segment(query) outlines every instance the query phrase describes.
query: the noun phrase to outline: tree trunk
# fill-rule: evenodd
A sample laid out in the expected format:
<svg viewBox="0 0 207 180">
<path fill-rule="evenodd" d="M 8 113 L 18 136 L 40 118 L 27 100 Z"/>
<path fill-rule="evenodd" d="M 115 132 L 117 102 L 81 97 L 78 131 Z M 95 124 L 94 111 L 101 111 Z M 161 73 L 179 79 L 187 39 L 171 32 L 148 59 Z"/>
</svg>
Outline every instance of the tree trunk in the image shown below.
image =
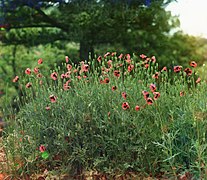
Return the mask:
<svg viewBox="0 0 207 180">
<path fill-rule="evenodd" d="M 82 40 L 81 42 L 80 40 L 80 47 L 79 52 L 80 52 L 79 56 L 81 61 L 84 60 L 82 61 L 87 60 L 87 62 L 90 58 L 93 59 L 94 57 L 94 48 L 92 44 L 93 43 L 90 43 L 86 41 Z"/>
</svg>

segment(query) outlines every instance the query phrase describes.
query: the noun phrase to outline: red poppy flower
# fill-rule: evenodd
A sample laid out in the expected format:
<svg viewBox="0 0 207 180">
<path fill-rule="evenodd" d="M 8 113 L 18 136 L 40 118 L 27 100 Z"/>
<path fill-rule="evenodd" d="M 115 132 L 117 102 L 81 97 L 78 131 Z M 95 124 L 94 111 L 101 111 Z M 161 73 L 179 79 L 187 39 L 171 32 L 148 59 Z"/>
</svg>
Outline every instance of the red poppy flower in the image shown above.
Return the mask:
<svg viewBox="0 0 207 180">
<path fill-rule="evenodd" d="M 187 75 L 188 76 L 192 75 L 192 70 L 190 68 L 186 68 L 184 71 Z"/>
<path fill-rule="evenodd" d="M 112 86 L 112 91 L 115 91 L 117 88 L 117 86 Z"/>
<path fill-rule="evenodd" d="M 161 71 L 167 71 L 167 67 L 165 67 L 167 66 L 163 67 Z"/>
<path fill-rule="evenodd" d="M 39 71 L 38 67 L 35 67 L 34 70 L 33 70 L 36 75 Z"/>
<path fill-rule="evenodd" d="M 195 61 L 191 61 L 190 64 L 190 66 L 195 68 L 196 66 L 197 68 L 197 63 Z"/>
<path fill-rule="evenodd" d="M 156 100 L 160 97 L 160 93 L 158 92 L 153 92 L 154 96 L 154 100 Z"/>
<path fill-rule="evenodd" d="M 131 63 L 131 59 L 130 54 L 126 54 L 125 57 L 127 63 L 130 64 Z"/>
<path fill-rule="evenodd" d="M 105 75 L 107 75 L 107 73 L 111 70 L 108 68 L 105 69 L 106 74 Z"/>
<path fill-rule="evenodd" d="M 109 68 L 112 68 L 112 60 L 109 60 L 107 63 Z"/>
<path fill-rule="evenodd" d="M 39 151 L 42 152 L 46 151 L 46 147 L 44 145 L 40 145 L 39 147 Z"/>
<path fill-rule="evenodd" d="M 146 58 L 144 61 L 144 64 L 149 64 L 149 63 L 151 59 L 150 58 Z"/>
<path fill-rule="evenodd" d="M 140 58 L 144 59 L 148 57 L 147 56 L 143 54 L 142 55 L 141 53 Z"/>
<path fill-rule="evenodd" d="M 67 63 L 67 68 L 69 72 L 72 68 L 72 65 L 68 64 Z"/>
<path fill-rule="evenodd" d="M 80 81 L 81 77 L 82 76 L 76 76 L 76 79 L 77 77 Z"/>
<path fill-rule="evenodd" d="M 108 117 L 110 117 L 110 114 L 112 113 L 108 112 Z"/>
<path fill-rule="evenodd" d="M 114 61 L 111 60 L 108 60 L 107 63 L 110 64 Z"/>
<path fill-rule="evenodd" d="M 174 72 L 178 73 L 179 72 L 181 71 L 182 67 L 183 66 L 174 66 Z"/>
<path fill-rule="evenodd" d="M 197 84 L 201 82 L 201 78 L 199 76 L 198 79 L 196 81 Z"/>
<path fill-rule="evenodd" d="M 142 90 L 142 94 L 143 94 L 145 99 L 147 99 L 149 96 L 149 92 L 148 92 L 144 90 L 143 92 Z"/>
<path fill-rule="evenodd" d="M 122 109 L 125 110 L 129 109 L 130 107 L 128 103 L 129 102 L 124 102 L 122 105 Z"/>
<path fill-rule="evenodd" d="M 150 84 L 150 89 L 153 93 L 156 89 L 156 85 L 154 84 Z"/>
<path fill-rule="evenodd" d="M 37 77 L 38 78 L 42 78 L 43 76 L 41 73 L 37 74 L 36 78 Z"/>
<path fill-rule="evenodd" d="M 49 106 L 46 106 L 45 108 L 47 111 L 51 109 Z"/>
<path fill-rule="evenodd" d="M 156 61 L 156 60 L 155 56 L 153 56 L 152 55 L 151 60 L 154 64 Z"/>
<path fill-rule="evenodd" d="M 57 80 L 58 74 L 55 72 L 54 71 L 51 75 L 51 77 L 53 80 Z"/>
<path fill-rule="evenodd" d="M 25 71 L 26 74 L 30 75 L 31 73 L 31 69 L 29 68 L 28 67 Z"/>
<path fill-rule="evenodd" d="M 157 79 L 158 79 L 160 74 L 161 73 L 157 72 L 152 76 L 152 78 Z"/>
<path fill-rule="evenodd" d="M 132 64 L 128 66 L 128 72 L 131 72 L 134 68 L 134 64 L 133 66 Z"/>
<path fill-rule="evenodd" d="M 65 60 L 67 64 L 69 61 L 69 57 L 67 56 L 65 56 Z"/>
<path fill-rule="evenodd" d="M 38 64 L 42 64 L 43 62 L 42 58 L 41 57 L 38 61 Z"/>
<path fill-rule="evenodd" d="M 81 69 L 83 72 L 88 72 L 89 68 L 89 65 L 87 64 L 82 64 Z"/>
<path fill-rule="evenodd" d="M 26 85 L 26 88 L 30 88 L 32 85 L 31 81 L 30 83 L 29 81 Z"/>
<path fill-rule="evenodd" d="M 54 95 L 50 95 L 49 97 L 51 102 L 54 103 L 56 102 L 57 98 L 58 97 Z"/>
<path fill-rule="evenodd" d="M 146 70 L 149 66 L 149 64 L 145 64 L 145 65 Z"/>
<path fill-rule="evenodd" d="M 120 71 L 118 70 L 116 70 L 113 72 L 114 76 L 119 77 L 120 77 Z"/>
<path fill-rule="evenodd" d="M 122 92 L 122 96 L 125 100 L 127 96 L 126 92 Z"/>
<path fill-rule="evenodd" d="M 69 83 L 65 83 L 63 86 L 63 88 L 65 91 L 70 89 L 72 87 L 67 84 Z"/>
<path fill-rule="evenodd" d="M 98 56 L 97 61 L 100 63 L 102 59 L 102 57 L 100 56 Z"/>
<path fill-rule="evenodd" d="M 112 52 L 111 55 L 111 56 L 115 56 L 116 54 L 116 52 Z"/>
<path fill-rule="evenodd" d="M 110 52 L 106 52 L 108 53 L 104 54 L 104 58 L 105 58 L 110 55 Z"/>
<path fill-rule="evenodd" d="M 136 111 L 139 111 L 140 110 L 140 106 L 136 105 L 135 108 Z"/>
<path fill-rule="evenodd" d="M 65 78 L 65 74 L 61 74 L 61 79 L 64 79 Z"/>
<path fill-rule="evenodd" d="M 71 72 L 69 71 L 65 73 L 65 78 L 70 78 L 71 76 L 70 77 Z"/>
<path fill-rule="evenodd" d="M 120 60 L 123 56 L 123 54 L 120 54 L 118 57 Z"/>
<path fill-rule="evenodd" d="M 146 101 L 148 105 L 152 105 L 153 103 L 153 102 L 152 98 L 147 98 Z"/>
<path fill-rule="evenodd" d="M 104 80 L 100 80 L 100 83 L 103 84 L 108 84 L 110 82 L 109 78 L 105 78 Z"/>
<path fill-rule="evenodd" d="M 126 60 L 131 58 L 130 54 L 126 54 L 125 57 Z"/>
<path fill-rule="evenodd" d="M 184 91 L 181 91 L 180 94 L 181 97 L 185 95 Z"/>
<path fill-rule="evenodd" d="M 109 78 L 105 78 L 103 81 L 103 83 L 108 84 L 110 82 Z"/>
<path fill-rule="evenodd" d="M 19 78 L 20 77 L 16 76 L 15 77 L 12 81 L 14 82 L 18 82 Z"/>
</svg>

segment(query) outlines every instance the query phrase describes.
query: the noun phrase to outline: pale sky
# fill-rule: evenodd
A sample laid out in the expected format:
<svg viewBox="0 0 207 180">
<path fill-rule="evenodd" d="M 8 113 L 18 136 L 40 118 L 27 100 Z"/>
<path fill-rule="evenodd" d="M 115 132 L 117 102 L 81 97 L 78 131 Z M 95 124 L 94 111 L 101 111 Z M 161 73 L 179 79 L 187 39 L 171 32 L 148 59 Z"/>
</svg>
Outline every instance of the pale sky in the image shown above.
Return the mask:
<svg viewBox="0 0 207 180">
<path fill-rule="evenodd" d="M 177 2 L 174 2 L 169 5 L 166 9 L 171 11 L 172 13 L 172 15 L 178 15 L 180 20 L 180 26 L 183 31 L 188 34 L 192 35 L 201 36 L 207 38 L 207 0 L 177 0 Z"/>
</svg>

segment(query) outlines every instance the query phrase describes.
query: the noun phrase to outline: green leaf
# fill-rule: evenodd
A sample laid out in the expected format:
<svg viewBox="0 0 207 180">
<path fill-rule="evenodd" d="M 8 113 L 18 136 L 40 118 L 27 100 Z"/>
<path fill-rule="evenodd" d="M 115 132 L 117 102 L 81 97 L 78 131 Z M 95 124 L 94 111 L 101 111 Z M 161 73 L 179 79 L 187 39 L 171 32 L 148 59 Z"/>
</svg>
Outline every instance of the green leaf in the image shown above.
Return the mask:
<svg viewBox="0 0 207 180">
<path fill-rule="evenodd" d="M 46 151 L 44 151 L 41 155 L 41 156 L 43 159 L 47 159 L 49 157 L 49 153 Z"/>
</svg>

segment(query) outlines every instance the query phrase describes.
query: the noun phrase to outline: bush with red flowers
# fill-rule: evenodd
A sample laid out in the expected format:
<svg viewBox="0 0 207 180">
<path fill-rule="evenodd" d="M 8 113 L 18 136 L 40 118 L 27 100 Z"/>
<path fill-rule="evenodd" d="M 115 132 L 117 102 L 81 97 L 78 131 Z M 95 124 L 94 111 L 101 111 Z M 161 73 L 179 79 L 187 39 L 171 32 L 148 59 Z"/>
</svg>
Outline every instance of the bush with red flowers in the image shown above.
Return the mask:
<svg viewBox="0 0 207 180">
<path fill-rule="evenodd" d="M 14 77 L 13 83 L 17 83 L 23 96 L 16 99 L 19 104 L 20 111 L 7 120 L 9 124 L 4 133 L 4 147 L 8 161 L 9 167 L 7 171 L 14 176 L 19 177 L 23 174 L 33 175 L 48 172 L 47 173 L 68 174 L 72 177 L 84 177 L 88 172 L 101 173 L 110 178 L 130 172 L 143 177 L 149 176 L 153 177 L 176 178 L 182 176 L 187 172 L 194 178 L 201 178 L 205 175 L 207 163 L 206 157 L 207 111 L 206 85 L 198 76 L 196 70 L 197 63 L 193 60 L 188 68 L 176 65 L 170 68 L 159 66 L 154 56 L 148 57 L 143 54 L 139 56 L 121 55 L 109 53 L 87 62 L 83 61 L 78 64 L 69 63 L 67 56 L 62 66 L 49 73 L 44 71 L 42 64 L 45 59 L 39 59 L 36 64 L 36 72 L 27 68 L 23 77 L 19 76 Z"/>
</svg>

